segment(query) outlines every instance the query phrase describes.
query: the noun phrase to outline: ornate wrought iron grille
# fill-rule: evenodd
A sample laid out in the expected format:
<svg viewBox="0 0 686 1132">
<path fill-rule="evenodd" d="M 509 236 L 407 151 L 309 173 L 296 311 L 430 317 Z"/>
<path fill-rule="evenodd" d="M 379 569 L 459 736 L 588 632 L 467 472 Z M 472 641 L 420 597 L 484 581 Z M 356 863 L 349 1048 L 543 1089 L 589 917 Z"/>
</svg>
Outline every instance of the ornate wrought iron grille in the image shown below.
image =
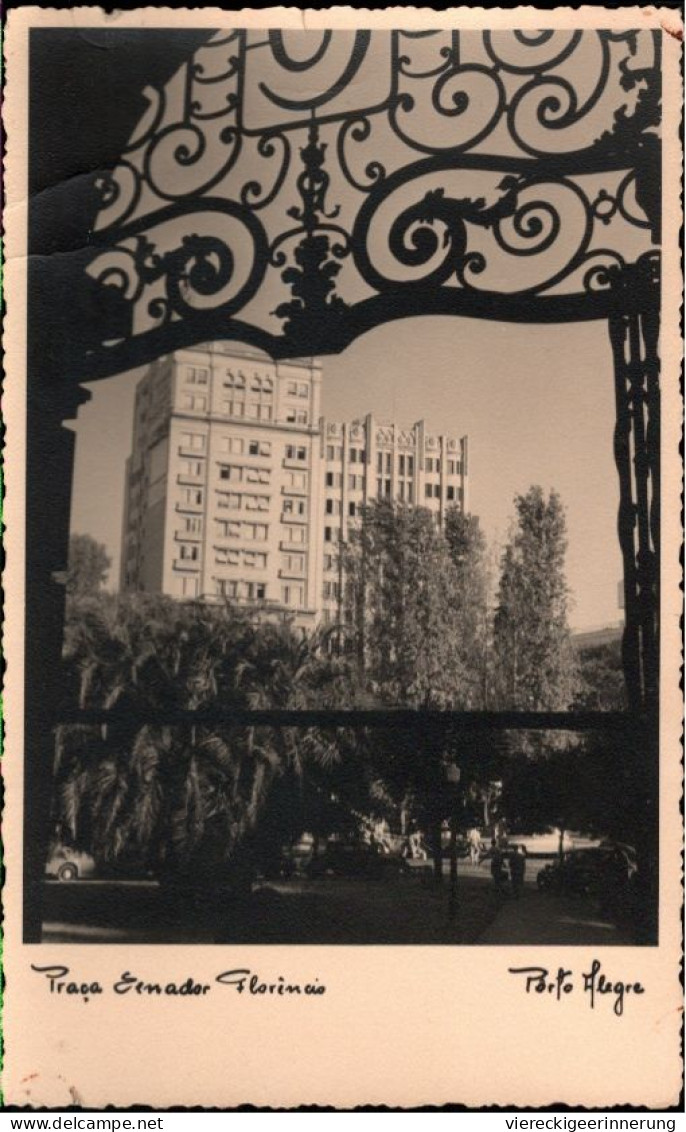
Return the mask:
<svg viewBox="0 0 686 1132">
<path fill-rule="evenodd" d="M 275 357 L 339 352 L 360 334 L 393 318 L 422 314 L 453 314 L 520 321 L 556 321 L 607 317 L 629 298 L 624 287 L 616 294 L 612 283 L 629 263 L 645 264 L 639 304 L 657 303 L 657 248 L 660 224 L 660 39 L 657 33 L 600 31 L 256 32 L 239 30 L 213 35 L 162 89 L 146 89 L 149 108 L 116 168 L 96 179 L 100 202 L 88 270 L 98 294 L 102 321 L 80 365 L 90 377 L 119 372 L 174 348 L 208 339 L 232 338 L 259 346 Z"/>
</svg>

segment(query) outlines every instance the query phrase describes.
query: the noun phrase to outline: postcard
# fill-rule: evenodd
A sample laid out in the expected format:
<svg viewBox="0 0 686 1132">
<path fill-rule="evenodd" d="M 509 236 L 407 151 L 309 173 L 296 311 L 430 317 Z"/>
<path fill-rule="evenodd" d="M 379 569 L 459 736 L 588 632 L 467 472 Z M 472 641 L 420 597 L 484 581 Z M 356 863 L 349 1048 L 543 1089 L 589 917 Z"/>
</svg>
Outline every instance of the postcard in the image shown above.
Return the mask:
<svg viewBox="0 0 686 1132">
<path fill-rule="evenodd" d="M 564 9 L 182 9 L 12 8 L 7 33 L 5 714 L 5 1104 L 18 1108 L 430 1105 L 674 1109 L 681 1091 L 681 572 L 679 145 L 681 22 L 671 8 Z"/>
</svg>

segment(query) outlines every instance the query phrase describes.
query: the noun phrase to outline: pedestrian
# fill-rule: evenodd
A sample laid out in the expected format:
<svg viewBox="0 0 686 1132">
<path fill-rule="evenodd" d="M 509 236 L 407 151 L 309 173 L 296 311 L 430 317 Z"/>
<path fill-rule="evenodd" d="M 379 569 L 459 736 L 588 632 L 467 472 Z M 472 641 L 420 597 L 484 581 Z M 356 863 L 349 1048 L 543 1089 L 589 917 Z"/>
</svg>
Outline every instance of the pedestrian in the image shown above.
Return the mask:
<svg viewBox="0 0 686 1132">
<path fill-rule="evenodd" d="M 502 895 L 507 895 L 507 878 L 504 865 L 504 856 L 494 838 L 491 843 L 491 871 L 497 894 Z"/>
<path fill-rule="evenodd" d="M 523 845 L 516 845 L 513 853 L 509 860 L 509 866 L 512 894 L 517 900 L 520 897 L 523 889 L 526 866 L 526 852 Z"/>
</svg>

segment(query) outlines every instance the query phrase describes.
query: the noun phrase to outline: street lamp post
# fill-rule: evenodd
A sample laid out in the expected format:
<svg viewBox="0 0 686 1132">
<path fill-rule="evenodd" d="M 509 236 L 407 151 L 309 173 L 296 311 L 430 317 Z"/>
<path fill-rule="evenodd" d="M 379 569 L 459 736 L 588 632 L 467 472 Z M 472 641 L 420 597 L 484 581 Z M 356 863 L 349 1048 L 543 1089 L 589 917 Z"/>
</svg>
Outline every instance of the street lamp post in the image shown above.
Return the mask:
<svg viewBox="0 0 686 1132">
<path fill-rule="evenodd" d="M 450 875 L 449 898 L 449 916 L 455 917 L 458 906 L 458 876 L 457 853 L 457 840 L 458 826 L 457 803 L 461 770 L 456 764 L 452 763 L 445 767 L 445 776 L 450 802 Z"/>
</svg>

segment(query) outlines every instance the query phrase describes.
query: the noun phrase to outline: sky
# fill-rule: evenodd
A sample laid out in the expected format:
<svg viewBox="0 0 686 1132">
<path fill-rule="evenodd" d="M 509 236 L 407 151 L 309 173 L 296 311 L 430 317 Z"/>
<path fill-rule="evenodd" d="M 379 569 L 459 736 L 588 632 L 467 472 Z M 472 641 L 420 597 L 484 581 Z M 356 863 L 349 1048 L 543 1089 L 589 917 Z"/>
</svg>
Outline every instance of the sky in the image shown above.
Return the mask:
<svg viewBox="0 0 686 1132">
<path fill-rule="evenodd" d="M 573 595 L 570 623 L 577 630 L 619 622 L 618 587 L 623 572 L 617 536 L 618 481 L 613 456 L 614 402 L 612 361 L 606 323 L 519 325 L 460 318 L 423 317 L 389 324 L 359 338 L 341 355 L 323 359 L 323 414 L 329 418 L 347 420 L 372 412 L 380 419 L 408 425 L 424 417 L 431 432 L 470 437 L 470 503 L 496 553 L 507 537 L 515 496 L 535 484 L 558 491 L 566 507 L 568 528 L 567 578 Z M 131 447 L 134 390 L 141 370 L 89 385 L 93 399 L 79 410 L 71 530 L 89 534 L 105 544 L 113 562 L 109 585 L 117 587 L 123 505 L 124 463 Z"/>
</svg>

